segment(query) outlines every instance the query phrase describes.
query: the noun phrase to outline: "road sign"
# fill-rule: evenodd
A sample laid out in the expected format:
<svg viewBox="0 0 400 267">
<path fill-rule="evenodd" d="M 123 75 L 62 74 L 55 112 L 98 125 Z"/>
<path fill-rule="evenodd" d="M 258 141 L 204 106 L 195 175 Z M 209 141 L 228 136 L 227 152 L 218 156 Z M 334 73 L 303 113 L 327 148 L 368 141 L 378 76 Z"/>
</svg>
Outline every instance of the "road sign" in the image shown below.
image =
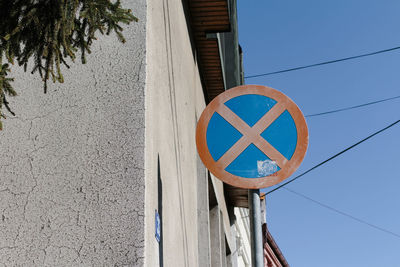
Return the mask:
<svg viewBox="0 0 400 267">
<path fill-rule="evenodd" d="M 281 92 L 268 87 L 257 85 L 245 85 L 229 89 L 215 98 L 204 110 L 197 125 L 196 134 L 196 142 L 199 155 L 206 167 L 220 180 L 237 187 L 253 189 L 268 187 L 277 184 L 291 175 L 299 166 L 305 155 L 308 144 L 308 132 L 305 119 L 301 111 L 293 101 Z"/>
</svg>

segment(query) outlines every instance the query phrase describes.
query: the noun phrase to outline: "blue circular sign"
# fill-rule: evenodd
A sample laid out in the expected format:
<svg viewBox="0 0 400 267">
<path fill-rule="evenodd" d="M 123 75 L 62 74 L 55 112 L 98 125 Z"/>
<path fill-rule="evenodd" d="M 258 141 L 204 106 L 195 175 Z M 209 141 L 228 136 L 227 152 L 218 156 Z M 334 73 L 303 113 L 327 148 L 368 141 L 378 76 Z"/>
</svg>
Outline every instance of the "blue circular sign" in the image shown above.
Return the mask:
<svg viewBox="0 0 400 267">
<path fill-rule="evenodd" d="M 276 90 L 264 86 L 248 85 L 233 88 L 220 95 L 211 102 L 202 114 L 197 127 L 196 134 L 197 149 L 202 160 L 214 175 L 225 182 L 236 186 L 250 188 L 259 188 L 273 185 L 288 177 L 299 165 L 305 154 L 308 142 L 308 132 L 304 117 L 299 109 L 288 97 Z"/>
</svg>

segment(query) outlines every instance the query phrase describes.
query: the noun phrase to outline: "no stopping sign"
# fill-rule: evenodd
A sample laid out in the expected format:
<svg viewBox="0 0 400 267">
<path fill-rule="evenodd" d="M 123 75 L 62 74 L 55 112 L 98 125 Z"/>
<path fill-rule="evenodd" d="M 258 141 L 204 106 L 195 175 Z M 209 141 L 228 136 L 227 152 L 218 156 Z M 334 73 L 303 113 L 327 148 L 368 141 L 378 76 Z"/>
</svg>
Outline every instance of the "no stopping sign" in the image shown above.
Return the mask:
<svg viewBox="0 0 400 267">
<path fill-rule="evenodd" d="M 304 116 L 295 103 L 288 97 L 275 89 L 258 85 L 245 85 L 229 89 L 215 98 L 204 110 L 198 122 L 196 130 L 196 144 L 199 155 L 206 167 L 219 179 L 233 186 L 252 189 L 268 187 L 276 184 L 287 178 L 298 168 L 304 157 L 308 146 L 308 131 Z"/>
</svg>

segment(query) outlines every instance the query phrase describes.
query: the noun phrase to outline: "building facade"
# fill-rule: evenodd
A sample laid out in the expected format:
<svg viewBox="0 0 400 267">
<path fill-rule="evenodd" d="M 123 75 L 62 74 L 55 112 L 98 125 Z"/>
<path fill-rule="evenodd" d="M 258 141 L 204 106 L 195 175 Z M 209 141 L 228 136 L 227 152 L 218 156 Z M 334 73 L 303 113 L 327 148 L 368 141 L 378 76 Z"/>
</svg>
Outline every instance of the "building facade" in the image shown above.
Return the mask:
<svg viewBox="0 0 400 267">
<path fill-rule="evenodd" d="M 124 0 L 123 6 L 131 9 L 139 21 L 123 28 L 127 44 L 116 43 L 115 36 L 99 36 L 99 40 L 93 44 L 93 51 L 85 65 L 76 64 L 64 71 L 65 84 L 50 84 L 48 94 L 41 94 L 42 80 L 13 66 L 12 74 L 16 79 L 14 86 L 21 94 L 10 101 L 17 115 L 8 119 L 0 136 L 0 203 L 2 215 L 0 231 L 0 266 L 251 266 L 248 220 L 244 215 L 247 208 L 247 190 L 232 187 L 224 184 L 208 172 L 197 155 L 195 144 L 195 131 L 197 120 L 208 102 L 225 90 L 242 83 L 241 54 L 237 36 L 236 1 Z"/>
</svg>

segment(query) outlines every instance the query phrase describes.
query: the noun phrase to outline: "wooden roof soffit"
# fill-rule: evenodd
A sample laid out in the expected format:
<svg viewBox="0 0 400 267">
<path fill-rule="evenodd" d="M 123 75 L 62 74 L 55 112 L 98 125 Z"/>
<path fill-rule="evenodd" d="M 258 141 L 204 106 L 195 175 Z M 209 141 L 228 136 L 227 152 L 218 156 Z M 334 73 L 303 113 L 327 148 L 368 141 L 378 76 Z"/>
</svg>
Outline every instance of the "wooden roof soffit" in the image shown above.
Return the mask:
<svg viewBox="0 0 400 267">
<path fill-rule="evenodd" d="M 216 33 L 231 31 L 230 11 L 229 0 L 219 0 L 215 1 L 203 0 L 188 0 L 191 27 L 197 54 L 197 58 L 204 89 L 206 96 L 206 102 L 208 103 L 221 93 L 225 91 L 225 86 L 223 72 L 223 67 L 221 63 L 221 59 L 220 50 Z M 224 183 L 226 197 L 228 204 L 237 207 L 248 208 L 248 189 L 237 188 Z"/>
<path fill-rule="evenodd" d="M 202 80 L 206 95 L 206 101 L 208 102 L 221 93 L 225 91 L 225 88 L 218 42 L 217 38 L 213 37 L 212 33 L 225 32 L 230 31 L 229 0 L 223 0 L 211 1 L 207 0 L 188 0 L 191 26 L 193 33 L 194 40 L 197 52 L 198 63 Z"/>
<path fill-rule="evenodd" d="M 224 183 L 224 186 L 225 196 L 229 205 L 231 206 L 244 208 L 248 208 L 248 194 L 249 190 L 247 189 L 235 187 L 228 184 Z"/>
</svg>

